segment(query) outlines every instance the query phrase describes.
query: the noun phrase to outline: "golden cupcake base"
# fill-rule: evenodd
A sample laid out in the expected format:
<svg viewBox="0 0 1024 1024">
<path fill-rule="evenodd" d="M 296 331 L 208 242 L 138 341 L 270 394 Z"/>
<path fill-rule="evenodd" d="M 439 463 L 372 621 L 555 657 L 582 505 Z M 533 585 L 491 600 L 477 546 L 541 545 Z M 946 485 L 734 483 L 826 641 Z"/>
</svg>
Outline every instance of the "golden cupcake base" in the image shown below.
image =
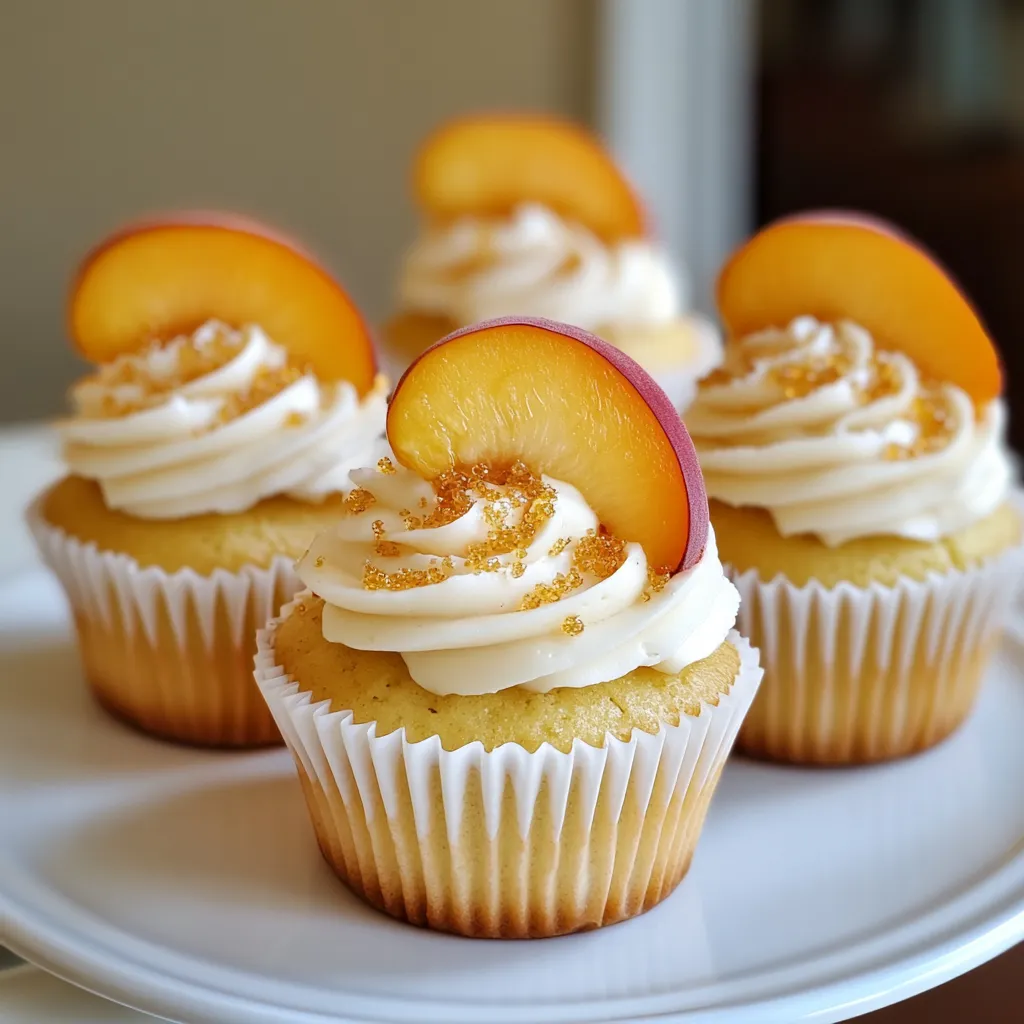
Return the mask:
<svg viewBox="0 0 1024 1024">
<path fill-rule="evenodd" d="M 830 549 L 812 537 L 781 538 L 763 511 L 726 508 L 713 502 L 712 517 L 723 561 L 742 598 L 737 627 L 760 649 L 766 678 L 739 735 L 737 746 L 744 754 L 783 762 L 826 765 L 861 764 L 903 757 L 930 748 L 952 733 L 970 713 L 1024 566 L 1019 515 L 1009 504 L 963 532 L 934 543 L 875 537 Z"/>
<path fill-rule="evenodd" d="M 256 633 L 301 586 L 290 555 L 268 555 L 266 567 L 240 561 L 245 550 L 257 553 L 307 542 L 312 537 L 310 514 L 331 515 L 329 509 L 297 509 L 292 517 L 278 502 L 252 516 L 212 517 L 214 529 L 204 530 L 195 520 L 148 524 L 104 509 L 95 484 L 67 477 L 30 508 L 28 522 L 45 562 L 59 578 L 72 609 L 86 678 L 98 701 L 117 717 L 153 736 L 193 745 L 241 748 L 281 743 L 279 733 L 252 677 Z M 190 557 L 205 568 L 218 552 L 231 567 L 216 567 L 203 574 L 189 567 L 169 569 L 160 564 L 140 564 L 132 553 L 100 547 L 96 537 L 112 540 L 118 536 L 132 552 L 143 550 L 173 564 Z M 83 537 L 72 533 L 62 525 L 77 499 Z"/>
<path fill-rule="evenodd" d="M 32 515 L 96 551 L 126 556 L 142 569 L 157 568 L 170 575 L 185 569 L 207 578 L 220 571 L 234 573 L 254 567 L 268 568 L 277 557 L 284 557 L 293 562 L 303 555 L 316 534 L 334 525 L 343 513 L 342 495 L 332 495 L 319 502 L 308 502 L 281 495 L 265 499 L 245 511 L 227 514 L 210 513 L 170 519 L 143 519 L 107 507 L 97 482 L 72 475 L 62 478 L 39 497 Z"/>
<path fill-rule="evenodd" d="M 274 633 L 274 653 L 281 671 L 301 680 L 313 703 L 324 701 L 350 712 L 356 724 L 374 724 L 378 738 L 399 732 L 411 743 L 435 738 L 447 753 L 477 743 L 488 753 L 508 743 L 532 753 L 546 745 L 567 754 L 577 740 L 598 748 L 610 737 L 627 742 L 636 730 L 656 733 L 663 723 L 674 725 L 701 714 L 703 705 L 717 706 L 721 695 L 728 694 L 742 665 L 738 649 L 728 642 L 673 677 L 649 668 L 637 668 L 623 677 L 588 687 L 562 687 L 543 694 L 516 687 L 480 694 L 434 694 L 415 684 L 401 655 L 395 653 L 355 650 L 323 639 L 324 600 L 307 592 L 297 596 Z"/>
<path fill-rule="evenodd" d="M 245 748 L 279 744 L 281 736 L 252 679 L 254 640 L 237 641 L 223 609 L 215 613 L 209 642 L 199 626 L 199 608 L 186 608 L 182 623 L 174 624 L 165 609 L 157 613 L 155 636 L 150 636 L 137 611 L 127 613 L 113 600 L 109 620 L 99 620 L 80 610 L 75 610 L 75 622 L 85 676 L 97 700 L 116 717 L 150 735 L 191 745 L 227 748 Z M 253 638 L 261 625 L 259 601 L 247 601 L 242 613 L 244 637 Z M 297 583 L 282 572 L 275 593 L 276 607 L 291 597 Z"/>
<path fill-rule="evenodd" d="M 721 649 L 735 657 L 733 673 L 710 701 L 698 699 L 692 714 L 682 710 L 672 722 L 632 728 L 625 739 L 605 732 L 596 746 L 575 736 L 561 749 L 546 741 L 531 749 L 506 738 L 495 744 L 477 739 L 449 749 L 437 733 L 413 741 L 403 725 L 391 730 L 360 716 L 294 680 L 280 663 L 274 640 L 291 615 L 312 619 L 309 594 L 298 596 L 260 636 L 255 677 L 294 757 L 321 853 L 342 881 L 372 906 L 414 925 L 480 938 L 538 938 L 597 928 L 641 914 L 669 895 L 686 874 L 726 757 L 760 680 L 757 653 L 735 633 Z M 292 646 L 292 673 L 319 675 L 330 661 L 346 658 L 353 687 L 382 668 L 381 655 L 328 644 L 313 630 Z M 448 698 L 460 708 L 438 708 L 452 720 L 479 712 L 478 729 L 483 737 L 489 716 L 473 697 Z M 404 708 L 415 685 L 409 678 L 393 697 L 373 697 L 379 705 L 392 700 Z M 582 690 L 572 693 L 573 714 L 586 721 Z M 535 737 L 536 722 L 522 728 Z"/>
<path fill-rule="evenodd" d="M 994 613 L 989 600 L 962 608 L 927 607 L 919 620 L 908 606 L 883 611 L 868 595 L 852 599 L 833 619 L 835 629 L 825 638 L 826 615 L 806 610 L 806 603 L 775 592 L 769 610 L 759 587 L 741 587 L 744 603 L 741 618 L 755 640 L 765 646 L 766 681 L 741 730 L 737 746 L 744 754 L 778 761 L 824 765 L 861 764 L 903 757 L 932 747 L 950 735 L 969 715 L 997 638 L 991 629 L 979 629 L 978 617 Z"/>
<path fill-rule="evenodd" d="M 444 796 L 439 772 L 421 783 L 429 790 L 432 808 L 426 837 L 417 835 L 417 813 L 408 795 L 388 815 L 381 804 L 352 813 L 333 782 L 323 786 L 306 775 L 299 760 L 299 775 L 322 855 L 341 880 L 368 904 L 395 918 L 414 925 L 475 938 L 520 939 L 550 937 L 598 928 L 639 916 L 671 894 L 687 872 L 721 769 L 703 784 L 668 794 L 662 791 L 670 785 L 662 774 L 649 801 L 658 811 L 644 813 L 641 781 L 632 779 L 617 818 L 617 795 L 611 785 L 603 789 L 590 824 L 578 809 L 569 811 L 560 829 L 552 819 L 549 792 L 542 786 L 528 837 L 519 835 L 514 805 L 506 807 L 496 836 L 490 837 L 482 830 L 464 826 L 454 844 L 446 831 Z M 464 820 L 483 819 L 484 809 L 479 779 L 467 785 L 461 812 Z"/>
</svg>

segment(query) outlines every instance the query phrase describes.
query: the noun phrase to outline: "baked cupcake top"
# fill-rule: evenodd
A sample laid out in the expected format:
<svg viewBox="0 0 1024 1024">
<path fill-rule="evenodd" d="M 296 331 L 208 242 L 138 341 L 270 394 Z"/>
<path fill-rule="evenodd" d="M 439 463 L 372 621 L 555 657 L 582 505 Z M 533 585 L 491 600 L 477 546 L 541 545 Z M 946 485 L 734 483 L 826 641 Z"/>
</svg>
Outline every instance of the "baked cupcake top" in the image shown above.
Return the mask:
<svg viewBox="0 0 1024 1024">
<path fill-rule="evenodd" d="M 682 277 L 665 252 L 646 231 L 643 212 L 631 188 L 599 142 L 576 125 L 535 117 L 500 116 L 457 120 L 441 127 L 421 146 L 414 169 L 415 198 L 425 218 L 426 228 L 409 252 L 399 281 L 398 298 L 400 309 L 443 316 L 460 325 L 498 316 L 526 314 L 573 323 L 618 343 L 620 333 L 663 327 L 681 320 L 689 300 Z M 709 362 L 720 354 L 716 348 L 703 356 Z"/>
<path fill-rule="evenodd" d="M 324 638 L 360 650 L 399 652 L 417 684 L 438 694 L 483 694 L 517 686 L 538 691 L 600 684 L 647 665 L 671 675 L 708 656 L 723 643 L 737 616 L 738 594 L 725 577 L 708 524 L 706 497 L 690 440 L 665 396 L 641 368 L 616 349 L 576 329 L 545 321 L 494 321 L 456 332 L 419 358 L 396 389 L 388 415 L 388 437 L 396 457 L 351 475 L 357 486 L 346 499 L 348 513 L 335 528 L 317 537 L 297 568 L 306 585 L 324 601 Z"/>
<path fill-rule="evenodd" d="M 915 246 L 879 222 L 829 214 L 786 220 L 765 230 L 732 258 L 719 280 L 719 300 L 725 322 L 732 328 L 724 365 L 703 382 L 686 418 L 703 464 L 709 495 L 729 505 L 767 508 L 782 536 L 811 533 L 832 547 L 862 536 L 885 535 L 932 541 L 958 531 L 987 516 L 1006 500 L 1013 476 L 1004 438 L 1006 418 L 995 351 L 972 311 L 946 275 Z"/>
<path fill-rule="evenodd" d="M 70 390 L 75 415 L 59 424 L 66 462 L 73 474 L 98 481 L 107 506 L 145 519 L 244 511 L 270 496 L 284 494 L 311 502 L 348 488 L 348 471 L 379 453 L 386 412 L 386 381 L 375 373 L 372 346 L 364 324 L 342 288 L 304 254 L 257 224 L 209 215 L 188 215 L 166 222 L 130 229 L 107 240 L 86 259 L 71 295 L 71 331 L 82 353 L 100 365 Z"/>
</svg>

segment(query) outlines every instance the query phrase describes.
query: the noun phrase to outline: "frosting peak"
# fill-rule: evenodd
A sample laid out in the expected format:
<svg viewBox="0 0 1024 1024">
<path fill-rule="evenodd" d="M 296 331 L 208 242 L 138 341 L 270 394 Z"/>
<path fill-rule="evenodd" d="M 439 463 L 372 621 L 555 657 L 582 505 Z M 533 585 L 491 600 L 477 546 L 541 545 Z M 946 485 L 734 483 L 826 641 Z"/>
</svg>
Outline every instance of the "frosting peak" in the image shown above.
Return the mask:
<svg viewBox="0 0 1024 1024">
<path fill-rule="evenodd" d="M 542 692 L 565 686 L 582 687 L 614 679 L 644 665 L 672 674 L 715 651 L 735 622 L 739 595 L 725 577 L 711 536 L 702 560 L 694 568 L 670 578 L 653 576 L 641 546 L 606 535 L 582 494 L 566 482 L 532 478 L 519 467 L 502 480 L 462 478 L 430 484 L 408 471 L 385 464 L 384 470 L 354 470 L 348 517 L 316 539 L 297 567 L 303 582 L 324 601 L 324 638 L 356 649 L 400 652 L 415 682 L 436 694 L 480 694 L 517 686 Z"/>
<path fill-rule="evenodd" d="M 118 357 L 75 385 L 70 393 L 76 416 L 59 424 L 70 471 L 99 482 L 107 505 L 144 518 L 172 518 L 205 513 L 242 511 L 272 495 L 286 493 L 309 501 L 348 487 L 348 470 L 369 461 L 381 443 L 386 411 L 384 379 L 362 400 L 349 382 L 325 383 L 289 362 L 288 353 L 254 325 L 235 330 L 213 320 L 189 335 Z"/>
<path fill-rule="evenodd" d="M 398 291 L 401 308 L 448 316 L 460 325 L 523 312 L 573 324 L 592 330 L 613 326 L 664 324 L 680 316 L 686 297 L 681 293 L 677 276 L 664 253 L 646 240 L 625 240 L 610 248 L 584 226 L 563 220 L 543 205 L 527 203 L 517 207 L 508 220 L 482 220 L 469 217 L 428 229 L 408 253 Z"/>
<path fill-rule="evenodd" d="M 724 367 L 707 379 L 685 417 L 703 466 L 709 496 L 731 505 L 767 508 L 783 536 L 813 532 L 830 546 L 868 535 L 894 535 L 923 540 L 936 540 L 985 517 L 1006 499 L 1012 473 L 1004 445 L 1005 407 L 997 400 L 977 411 L 967 394 L 954 385 L 923 379 L 914 363 L 902 353 L 877 349 L 870 333 L 852 322 L 821 323 L 812 317 L 799 317 L 783 329 L 774 328 L 741 338 L 729 344 Z"/>
</svg>

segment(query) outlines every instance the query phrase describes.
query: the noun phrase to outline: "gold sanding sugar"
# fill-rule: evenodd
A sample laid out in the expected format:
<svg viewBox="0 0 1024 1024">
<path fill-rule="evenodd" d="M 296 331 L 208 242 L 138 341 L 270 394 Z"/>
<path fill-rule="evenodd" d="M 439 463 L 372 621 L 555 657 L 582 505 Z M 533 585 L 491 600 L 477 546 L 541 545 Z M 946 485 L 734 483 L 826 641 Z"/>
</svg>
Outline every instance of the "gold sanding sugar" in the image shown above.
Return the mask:
<svg viewBox="0 0 1024 1024">
<path fill-rule="evenodd" d="M 565 618 L 562 624 L 562 628 L 563 632 L 570 636 L 577 636 L 583 633 L 585 627 L 579 616 L 571 615 Z"/>
</svg>

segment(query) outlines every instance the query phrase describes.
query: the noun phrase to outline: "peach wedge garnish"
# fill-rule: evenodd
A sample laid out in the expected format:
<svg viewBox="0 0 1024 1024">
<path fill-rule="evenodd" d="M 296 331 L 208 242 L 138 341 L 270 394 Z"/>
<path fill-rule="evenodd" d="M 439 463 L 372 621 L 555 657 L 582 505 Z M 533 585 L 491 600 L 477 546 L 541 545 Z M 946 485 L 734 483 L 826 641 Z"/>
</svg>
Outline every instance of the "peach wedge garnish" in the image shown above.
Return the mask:
<svg viewBox="0 0 1024 1024">
<path fill-rule="evenodd" d="M 912 359 L 926 376 L 958 385 L 980 404 L 998 396 L 1003 386 L 997 351 L 971 305 L 944 269 L 918 244 L 887 223 L 871 217 L 838 211 L 819 211 L 786 218 L 765 228 L 733 254 L 720 274 L 717 288 L 718 306 L 729 333 L 738 336 L 769 327 L 786 325 L 798 315 L 812 315 L 823 321 L 852 320 L 871 332 L 879 347 L 900 351 Z"/>
<path fill-rule="evenodd" d="M 191 331 L 211 318 L 236 326 L 259 325 L 272 340 L 286 347 L 298 363 L 310 365 L 323 380 L 350 380 L 362 395 L 372 387 L 376 364 L 370 334 L 356 306 L 341 285 L 298 246 L 257 222 L 226 214 L 186 213 L 127 227 L 102 242 L 84 259 L 72 288 L 69 306 L 70 333 L 81 353 L 92 362 L 104 362 L 154 340 L 165 340 Z"/>
<path fill-rule="evenodd" d="M 414 198 L 427 216 L 443 221 L 466 215 L 503 217 L 519 204 L 529 201 L 543 204 L 560 215 L 583 224 L 607 242 L 644 235 L 644 212 L 635 194 L 600 142 L 583 128 L 575 124 L 541 116 L 508 114 L 458 119 L 442 125 L 421 144 L 413 167 Z"/>
<path fill-rule="evenodd" d="M 643 545 L 650 565 L 662 571 L 689 568 L 701 558 L 708 536 L 708 506 L 703 480 L 692 442 L 671 402 L 644 369 L 619 350 L 580 329 L 542 319 L 506 318 L 466 327 L 437 342 L 413 363 L 397 386 L 389 408 L 387 435 L 398 461 L 429 480 L 448 470 L 478 465 L 506 466 L 520 460 L 533 471 L 572 484 L 582 493 L 607 529 L 622 539 Z"/>
</svg>

